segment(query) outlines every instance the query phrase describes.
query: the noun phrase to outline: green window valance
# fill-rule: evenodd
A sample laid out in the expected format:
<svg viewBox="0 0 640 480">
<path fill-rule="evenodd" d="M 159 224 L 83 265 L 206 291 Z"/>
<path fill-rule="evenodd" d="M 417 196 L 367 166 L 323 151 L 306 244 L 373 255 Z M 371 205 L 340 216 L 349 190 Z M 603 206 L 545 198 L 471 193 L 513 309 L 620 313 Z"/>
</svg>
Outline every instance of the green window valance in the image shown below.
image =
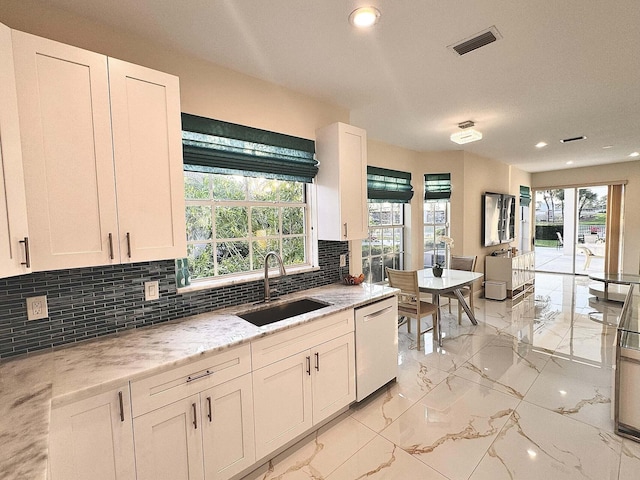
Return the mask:
<svg viewBox="0 0 640 480">
<path fill-rule="evenodd" d="M 367 168 L 367 187 L 368 199 L 380 202 L 403 203 L 408 203 L 412 198 L 414 193 L 411 183 L 411 173 L 369 166 Z"/>
<path fill-rule="evenodd" d="M 193 115 L 182 113 L 182 134 L 184 169 L 212 173 L 237 174 L 311 183 L 318 172 L 318 163 L 315 159 L 315 145 L 314 141 Z"/>
<path fill-rule="evenodd" d="M 529 206 L 531 202 L 531 198 L 530 187 L 526 186 L 520 186 L 520 205 L 523 206 Z"/>
<path fill-rule="evenodd" d="M 425 174 L 425 200 L 451 199 L 451 173 L 441 173 L 439 174 Z"/>
</svg>

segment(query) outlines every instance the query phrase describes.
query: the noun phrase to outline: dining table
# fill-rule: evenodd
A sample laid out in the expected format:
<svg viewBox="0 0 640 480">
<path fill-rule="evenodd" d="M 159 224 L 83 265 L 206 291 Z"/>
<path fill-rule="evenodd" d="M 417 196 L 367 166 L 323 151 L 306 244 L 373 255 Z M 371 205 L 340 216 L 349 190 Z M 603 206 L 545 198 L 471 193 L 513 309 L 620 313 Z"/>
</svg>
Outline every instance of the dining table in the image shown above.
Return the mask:
<svg viewBox="0 0 640 480">
<path fill-rule="evenodd" d="M 483 277 L 482 273 L 468 271 L 464 270 L 443 269 L 441 277 L 435 277 L 431 268 L 428 268 L 417 271 L 418 277 L 418 287 L 421 292 L 432 294 L 432 302 L 438 307 L 438 319 L 434 324 L 434 339 L 437 339 L 438 346 L 442 346 L 442 334 L 440 326 L 440 319 L 442 318 L 439 297 L 441 294 L 453 292 L 472 324 L 477 326 L 477 320 L 473 312 L 467 303 L 461 291 L 465 286 L 469 286 Z"/>
</svg>

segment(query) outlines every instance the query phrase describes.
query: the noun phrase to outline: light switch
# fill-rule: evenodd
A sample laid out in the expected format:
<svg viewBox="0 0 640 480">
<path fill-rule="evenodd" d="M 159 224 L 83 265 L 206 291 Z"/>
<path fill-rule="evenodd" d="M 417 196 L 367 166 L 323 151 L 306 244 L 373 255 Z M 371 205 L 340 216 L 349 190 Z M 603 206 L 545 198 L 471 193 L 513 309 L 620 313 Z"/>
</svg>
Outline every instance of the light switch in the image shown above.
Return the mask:
<svg viewBox="0 0 640 480">
<path fill-rule="evenodd" d="M 158 281 L 151 281 L 149 282 L 145 282 L 144 286 L 145 290 L 145 301 L 155 300 L 159 299 L 159 288 Z"/>
</svg>

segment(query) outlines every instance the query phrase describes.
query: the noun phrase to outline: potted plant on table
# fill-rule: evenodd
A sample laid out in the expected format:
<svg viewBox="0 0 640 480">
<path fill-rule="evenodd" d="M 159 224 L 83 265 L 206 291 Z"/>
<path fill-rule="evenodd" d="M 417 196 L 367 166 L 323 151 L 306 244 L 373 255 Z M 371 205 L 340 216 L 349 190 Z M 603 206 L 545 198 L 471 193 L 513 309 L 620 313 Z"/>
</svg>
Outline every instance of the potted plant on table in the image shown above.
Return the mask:
<svg viewBox="0 0 640 480">
<path fill-rule="evenodd" d="M 454 241 L 451 237 L 445 236 L 440 236 L 435 240 L 437 241 L 435 249 L 435 257 L 436 263 L 433 264 L 432 270 L 434 277 L 442 277 L 443 269 L 446 263 L 446 259 L 448 256 L 448 250 L 453 247 Z M 441 265 L 438 261 L 438 249 L 437 245 L 440 243 L 445 243 L 445 262 Z"/>
</svg>

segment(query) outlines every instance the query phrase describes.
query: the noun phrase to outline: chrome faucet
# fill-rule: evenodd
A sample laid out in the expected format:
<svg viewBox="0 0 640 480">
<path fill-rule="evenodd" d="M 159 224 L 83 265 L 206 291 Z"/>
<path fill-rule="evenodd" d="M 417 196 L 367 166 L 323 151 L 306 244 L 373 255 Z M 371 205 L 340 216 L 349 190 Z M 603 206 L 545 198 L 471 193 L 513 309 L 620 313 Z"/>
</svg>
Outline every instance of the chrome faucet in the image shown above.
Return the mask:
<svg viewBox="0 0 640 480">
<path fill-rule="evenodd" d="M 270 301 L 269 273 L 269 259 L 271 256 L 275 257 L 278 263 L 281 277 L 287 274 L 281 257 L 278 253 L 274 251 L 270 251 L 265 255 L 264 264 L 264 302 L 266 303 Z"/>
</svg>

